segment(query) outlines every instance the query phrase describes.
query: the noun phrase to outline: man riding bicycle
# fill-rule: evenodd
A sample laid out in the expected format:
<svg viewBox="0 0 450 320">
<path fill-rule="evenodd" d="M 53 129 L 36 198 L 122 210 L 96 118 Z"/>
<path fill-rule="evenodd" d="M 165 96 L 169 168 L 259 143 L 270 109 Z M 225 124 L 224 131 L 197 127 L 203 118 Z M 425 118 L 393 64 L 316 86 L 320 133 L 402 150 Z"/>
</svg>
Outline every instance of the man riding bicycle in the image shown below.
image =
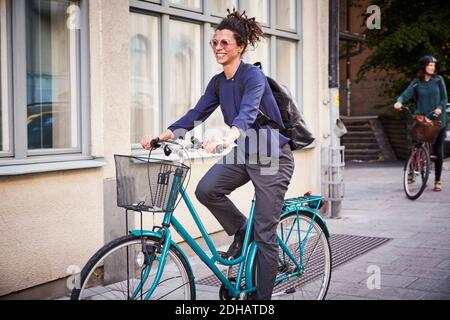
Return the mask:
<svg viewBox="0 0 450 320">
<path fill-rule="evenodd" d="M 230 153 L 215 164 L 200 181 L 195 192 L 197 199 L 211 211 L 229 235 L 234 235 L 234 240 L 227 252 L 228 257 L 238 257 L 242 249 L 247 223 L 247 219 L 227 196 L 234 190 L 250 181 L 254 184 L 256 195 L 253 236 L 259 248 L 257 259 L 256 299 L 271 299 L 278 263 L 278 247 L 276 230 L 282 209 L 283 200 L 294 170 L 294 160 L 289 144 L 289 139 L 267 125 L 260 125 L 257 121 L 259 109 L 282 128 L 284 128 L 280 112 L 266 78 L 260 69 L 242 62 L 241 58 L 248 45 L 255 46 L 263 34 L 261 27 L 257 24 L 254 18 L 247 18 L 246 14 L 233 11 L 218 26 L 210 43 L 217 62 L 223 66 L 224 72 L 213 77 L 210 81 L 204 94 L 193 109 L 170 126 L 168 130 L 155 139 L 144 137 L 141 142 L 144 149 L 153 149 L 160 140 L 166 140 L 180 137 L 210 116 L 220 104 L 225 123 L 231 128 L 224 141 L 220 141 L 214 138 L 206 139 L 202 145 L 208 152 L 215 153 L 218 145 L 228 146 L 237 141 L 237 148 L 233 148 Z M 275 162 L 278 167 L 268 175 L 266 168 Z M 254 131 L 258 137 L 256 141 L 251 141 Z"/>
</svg>

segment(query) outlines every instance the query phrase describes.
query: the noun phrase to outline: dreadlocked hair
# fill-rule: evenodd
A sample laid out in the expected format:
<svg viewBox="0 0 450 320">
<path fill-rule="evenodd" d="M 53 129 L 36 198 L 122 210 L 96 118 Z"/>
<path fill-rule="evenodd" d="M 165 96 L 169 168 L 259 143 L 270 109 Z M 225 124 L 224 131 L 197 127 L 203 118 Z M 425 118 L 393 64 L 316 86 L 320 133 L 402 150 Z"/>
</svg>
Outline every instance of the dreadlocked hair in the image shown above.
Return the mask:
<svg viewBox="0 0 450 320">
<path fill-rule="evenodd" d="M 216 30 L 222 30 L 226 29 L 231 31 L 234 33 L 237 44 L 240 45 L 244 44 L 244 49 L 243 53 L 245 52 L 247 47 L 249 44 L 256 49 L 257 42 L 261 40 L 264 35 L 263 31 L 261 27 L 256 21 L 255 17 L 248 18 L 244 10 L 241 14 L 233 8 L 233 12 L 227 9 L 228 14 L 226 18 L 224 18 L 216 29 Z"/>
</svg>

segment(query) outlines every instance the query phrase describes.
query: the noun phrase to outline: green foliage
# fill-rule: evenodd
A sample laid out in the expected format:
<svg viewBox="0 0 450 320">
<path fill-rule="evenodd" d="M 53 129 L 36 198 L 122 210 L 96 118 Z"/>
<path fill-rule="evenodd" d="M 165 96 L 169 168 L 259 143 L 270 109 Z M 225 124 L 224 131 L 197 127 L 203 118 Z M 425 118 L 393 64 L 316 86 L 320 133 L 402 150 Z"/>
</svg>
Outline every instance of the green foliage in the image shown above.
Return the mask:
<svg viewBox="0 0 450 320">
<path fill-rule="evenodd" d="M 450 4 L 448 0 L 432 0 L 422 1 L 400 0 L 373 0 L 370 4 L 379 6 L 381 10 L 381 30 L 365 30 L 366 40 L 366 46 L 373 51 L 358 72 L 358 78 L 362 80 L 369 71 L 384 71 L 387 75 L 385 79 L 385 94 L 392 98 L 398 96 L 412 79 L 417 78 L 417 63 L 421 56 L 432 55 L 438 59 L 437 69 L 439 74 L 443 76 L 448 87 L 450 83 L 450 69 L 448 65 L 450 54 Z"/>
</svg>

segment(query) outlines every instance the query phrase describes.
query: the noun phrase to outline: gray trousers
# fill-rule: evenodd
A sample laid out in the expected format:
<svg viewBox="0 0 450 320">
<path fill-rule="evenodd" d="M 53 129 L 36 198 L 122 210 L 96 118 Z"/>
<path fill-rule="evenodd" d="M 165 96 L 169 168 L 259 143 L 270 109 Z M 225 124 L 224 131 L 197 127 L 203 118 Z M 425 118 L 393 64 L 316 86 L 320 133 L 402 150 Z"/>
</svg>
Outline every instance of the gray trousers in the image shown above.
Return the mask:
<svg viewBox="0 0 450 320">
<path fill-rule="evenodd" d="M 256 300 L 270 300 L 276 276 L 278 263 L 278 244 L 276 238 L 276 229 L 279 222 L 284 197 L 289 185 L 294 169 L 294 161 L 289 145 L 284 145 L 283 154 L 276 160 L 278 168 L 271 170 L 273 174 L 267 174 L 268 165 L 252 164 L 247 157 L 244 161 L 224 164 L 223 158 L 211 168 L 200 181 L 195 192 L 197 199 L 210 210 L 229 235 L 235 234 L 246 222 L 246 218 L 227 196 L 237 188 L 250 181 L 254 184 L 256 198 L 254 211 L 253 236 L 259 248 L 256 261 L 257 273 L 256 286 L 257 284 Z"/>
</svg>

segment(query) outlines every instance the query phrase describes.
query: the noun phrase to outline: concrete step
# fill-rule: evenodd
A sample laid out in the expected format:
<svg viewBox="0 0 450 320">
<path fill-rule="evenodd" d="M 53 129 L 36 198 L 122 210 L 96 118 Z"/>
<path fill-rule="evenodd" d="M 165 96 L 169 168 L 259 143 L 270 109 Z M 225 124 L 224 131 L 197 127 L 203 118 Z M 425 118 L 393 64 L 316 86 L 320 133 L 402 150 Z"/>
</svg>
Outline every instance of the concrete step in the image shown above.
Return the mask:
<svg viewBox="0 0 450 320">
<path fill-rule="evenodd" d="M 357 125 L 370 125 L 370 122 L 366 120 L 350 120 L 352 121 L 344 119 L 343 120 L 343 121 L 346 126 Z"/>
<path fill-rule="evenodd" d="M 350 155 L 345 157 L 345 162 L 354 161 L 354 160 L 365 161 L 374 161 L 378 160 L 378 154 L 377 156 L 363 155 Z"/>
<path fill-rule="evenodd" d="M 348 137 L 345 135 L 341 138 L 341 142 L 342 144 L 355 143 L 377 143 L 375 137 L 362 137 L 354 136 Z"/>
<path fill-rule="evenodd" d="M 348 131 L 345 135 L 345 137 L 374 137 L 374 135 L 372 131 Z"/>
<path fill-rule="evenodd" d="M 360 124 L 352 124 L 354 123 L 346 125 L 345 125 L 348 131 L 372 131 L 370 123 Z"/>
<path fill-rule="evenodd" d="M 354 155 L 358 154 L 363 155 L 377 155 L 382 152 L 381 151 L 380 149 L 346 149 L 345 152 L 346 155 Z"/>
<path fill-rule="evenodd" d="M 379 150 L 378 144 L 376 142 L 374 143 L 363 143 L 357 142 L 355 143 L 344 143 L 346 151 L 347 150 L 357 149 L 364 150 Z"/>
</svg>

